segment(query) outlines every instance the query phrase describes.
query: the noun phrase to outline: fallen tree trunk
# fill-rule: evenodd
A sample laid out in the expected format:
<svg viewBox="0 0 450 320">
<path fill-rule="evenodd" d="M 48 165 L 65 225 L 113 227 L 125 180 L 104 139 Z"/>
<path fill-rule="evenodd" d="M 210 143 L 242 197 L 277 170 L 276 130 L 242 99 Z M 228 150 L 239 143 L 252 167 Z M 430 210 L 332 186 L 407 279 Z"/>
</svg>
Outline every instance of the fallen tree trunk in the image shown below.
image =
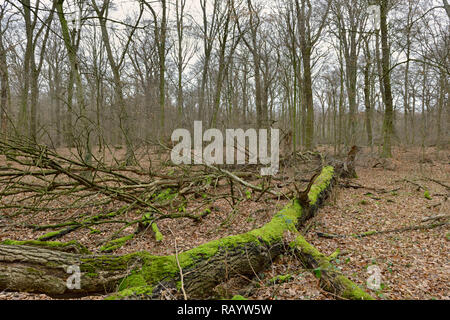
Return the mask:
<svg viewBox="0 0 450 320">
<path fill-rule="evenodd" d="M 25 245 L 0 245 L 0 290 L 35 292 L 47 294 L 56 297 L 69 297 L 87 295 L 98 293 L 112 293 L 110 299 L 125 298 L 136 296 L 140 298 L 159 298 L 168 291 L 179 295 L 181 287 L 189 298 L 208 297 L 216 285 L 235 275 L 253 275 L 267 268 L 276 257 L 286 250 L 283 239 L 287 231 L 297 232 L 297 228 L 314 215 L 322 201 L 327 198 L 337 174 L 331 166 L 323 168 L 321 173 L 315 180 L 308 194 L 309 204 L 302 206 L 297 199 L 275 215 L 271 221 L 262 227 L 243 234 L 227 237 L 207 243 L 185 252 L 170 256 L 154 256 L 147 252 L 138 252 L 120 256 L 114 255 L 96 255 L 67 253 L 44 248 Z M 80 287 L 67 286 L 67 279 L 74 279 L 72 275 L 67 273 L 68 269 L 79 271 Z"/>
</svg>

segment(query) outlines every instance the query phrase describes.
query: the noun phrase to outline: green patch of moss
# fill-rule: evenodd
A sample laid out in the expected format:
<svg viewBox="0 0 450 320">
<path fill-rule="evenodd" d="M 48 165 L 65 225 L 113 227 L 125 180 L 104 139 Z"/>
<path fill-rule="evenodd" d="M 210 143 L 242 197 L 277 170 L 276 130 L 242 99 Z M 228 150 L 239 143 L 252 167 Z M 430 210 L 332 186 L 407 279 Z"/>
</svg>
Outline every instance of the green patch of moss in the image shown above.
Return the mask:
<svg viewBox="0 0 450 320">
<path fill-rule="evenodd" d="M 128 288 L 137 287 L 146 286 L 147 284 L 145 280 L 141 274 L 137 273 L 135 273 L 125 278 L 121 283 L 119 287 L 120 292 L 121 291 L 124 290 Z"/>
<path fill-rule="evenodd" d="M 328 259 L 325 255 L 321 253 L 304 239 L 302 236 L 298 236 L 290 245 L 291 249 L 292 248 L 300 247 L 302 251 L 303 252 L 308 255 L 312 256 L 316 261 L 320 261 L 324 263 L 323 267 L 327 267 L 329 264 L 327 263 Z"/>
<path fill-rule="evenodd" d="M 134 236 L 134 234 L 132 234 L 127 236 L 126 236 L 113 240 L 110 241 L 106 244 L 100 248 L 100 251 L 105 252 L 110 252 L 115 250 L 123 246 L 127 241 L 131 240 Z"/>
<path fill-rule="evenodd" d="M 147 212 L 142 215 L 142 220 L 141 222 L 144 227 L 147 227 L 154 219 L 151 213 Z"/>
<path fill-rule="evenodd" d="M 356 300 L 374 300 L 374 298 L 363 290 L 350 280 L 344 276 L 343 277 L 342 275 L 337 277 L 337 281 L 342 284 L 345 289 L 343 293 L 342 292 L 342 297 L 349 299 Z"/>
<path fill-rule="evenodd" d="M 154 201 L 157 202 L 168 201 L 174 199 L 177 195 L 178 194 L 171 189 L 172 188 L 168 188 L 155 195 L 154 196 Z"/>
<path fill-rule="evenodd" d="M 172 278 L 179 274 L 179 269 L 178 269 L 175 256 L 149 256 L 145 258 L 145 253 L 141 252 L 142 257 L 144 257 L 146 261 L 140 271 L 140 274 L 143 278 L 147 284 L 155 284 L 165 278 Z M 179 255 L 179 260 L 182 261 L 184 266 L 189 266 L 193 262 L 189 263 L 186 259 L 186 255 L 181 254 L 183 255 Z"/>
<path fill-rule="evenodd" d="M 432 198 L 428 190 L 425 190 L 424 195 L 424 197 L 428 200 L 432 200 Z"/>
<path fill-rule="evenodd" d="M 98 273 L 91 272 L 93 273 L 86 273 L 84 276 L 92 278 L 98 278 L 99 274 L 98 276 Z"/>
<path fill-rule="evenodd" d="M 61 231 L 53 231 L 48 233 L 47 233 L 39 237 L 38 240 L 43 241 L 50 238 L 54 237 L 60 234 Z"/>
<path fill-rule="evenodd" d="M 340 254 L 340 250 L 338 247 L 338 249 L 329 256 L 328 255 L 328 260 L 331 261 L 335 260 L 339 255 Z"/>
<path fill-rule="evenodd" d="M 288 282 L 293 278 L 291 274 L 287 274 L 285 275 L 279 275 L 270 279 L 268 282 L 270 284 L 280 284 Z"/>
<path fill-rule="evenodd" d="M 352 237 L 356 237 L 357 238 L 369 236 L 376 234 L 378 232 L 375 230 L 371 230 L 360 234 L 351 234 Z"/>
<path fill-rule="evenodd" d="M 91 228 L 90 234 L 96 234 L 101 233 L 101 231 L 97 229 L 93 228 Z"/>
<path fill-rule="evenodd" d="M 231 300 L 249 300 L 241 295 L 236 295 L 234 296 L 233 296 Z"/>
<path fill-rule="evenodd" d="M 156 240 L 158 242 L 162 241 L 164 238 L 162 234 L 159 230 L 158 225 L 157 227 L 156 223 L 152 223 L 151 226 L 153 232 Z"/>
<path fill-rule="evenodd" d="M 311 206 L 312 205 L 316 204 L 316 203 L 321 192 L 325 190 L 329 185 L 333 177 L 334 172 L 334 168 L 331 166 L 327 166 L 323 168 L 321 173 L 316 179 L 308 194 L 308 197 L 310 201 Z"/>
<path fill-rule="evenodd" d="M 145 286 L 139 286 L 125 289 L 119 292 L 109 296 L 104 299 L 106 300 L 119 300 L 132 296 L 148 295 L 151 296 L 154 289 L 150 286 L 143 285 Z"/>
</svg>

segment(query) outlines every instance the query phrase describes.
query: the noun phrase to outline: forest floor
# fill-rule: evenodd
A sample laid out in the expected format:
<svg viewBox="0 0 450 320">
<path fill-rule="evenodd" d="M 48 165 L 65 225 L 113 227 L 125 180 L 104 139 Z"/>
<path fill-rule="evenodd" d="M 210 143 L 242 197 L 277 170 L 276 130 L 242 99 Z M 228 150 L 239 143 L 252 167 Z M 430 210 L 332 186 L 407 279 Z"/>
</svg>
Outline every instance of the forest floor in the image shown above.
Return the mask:
<svg viewBox="0 0 450 320">
<path fill-rule="evenodd" d="M 333 262 L 345 275 L 379 299 L 450 299 L 450 267 L 449 250 L 450 232 L 448 224 L 431 229 L 375 234 L 357 238 L 351 235 L 372 231 L 383 231 L 424 224 L 423 219 L 450 213 L 449 189 L 445 186 L 450 185 L 450 152 L 427 149 L 423 158 L 420 150 L 396 148 L 393 159 L 383 162 L 365 149 L 358 155 L 356 167 L 358 177 L 336 188 L 331 197 L 308 224 L 305 233 L 306 239 L 323 253 L 329 255 L 339 248 L 340 254 Z M 264 225 L 289 201 L 266 196 L 260 198 L 255 193 L 245 194 L 242 202 L 231 205 L 228 198 L 219 199 L 212 204 L 210 214 L 198 222 L 187 219 L 166 219 L 157 224 L 164 237 L 163 242 L 156 242 L 153 235 L 148 232 L 143 232 L 112 253 L 121 254 L 144 250 L 156 255 L 174 254 L 176 245 L 178 251 L 184 251 L 209 241 L 229 235 L 242 233 Z M 216 288 L 218 297 L 230 297 L 237 293 L 252 299 L 311 299 L 318 300 L 339 298 L 322 290 L 318 284 L 318 280 L 309 270 L 305 270 L 296 258 L 288 254 L 277 259 L 267 271 L 257 275 L 251 280 L 243 276 L 234 278 Z M 69 210 L 63 215 L 41 212 L 13 217 L 10 212 L 4 210 L 0 215 L 8 216 L 9 225 L 0 226 L 0 241 L 7 239 L 20 240 L 36 239 L 46 231 L 32 231 L 20 224 L 55 224 L 80 215 L 79 210 Z M 77 240 L 93 252 L 98 253 L 98 245 L 116 231 L 114 224 L 101 224 L 93 230 L 82 228 L 61 237 L 58 241 Z M 304 163 L 284 169 L 274 180 L 283 191 L 287 191 L 285 180 L 300 178 L 309 179 L 317 163 Z M 369 276 L 367 269 L 371 265 L 377 265 L 381 271 L 381 288 L 375 292 L 367 289 L 366 282 Z M 52 299 L 46 295 L 26 293 L 0 292 L 0 299 Z M 229 185 L 223 184 L 214 189 L 218 196 L 229 189 Z M 134 220 L 143 214 L 132 211 L 126 214 L 126 219 Z M 82 214 L 95 215 L 97 208 L 93 208 Z M 101 299 L 105 296 L 88 296 L 81 299 Z M 320 234 L 340 235 L 333 238 L 323 238 Z M 123 235 L 134 231 L 132 227 L 128 230 L 123 230 Z M 189 206 L 196 205 L 194 200 Z"/>
<path fill-rule="evenodd" d="M 350 182 L 355 185 L 361 185 L 369 189 L 338 188 L 332 199 L 319 211 L 305 237 L 312 244 L 320 251 L 328 256 L 340 248 L 340 254 L 334 263 L 348 277 L 363 288 L 367 288 L 366 282 L 370 275 L 367 271 L 367 266 L 377 265 L 381 272 L 381 290 L 368 292 L 380 299 L 450 299 L 450 231 L 448 225 L 430 229 L 378 234 L 365 237 L 341 237 L 329 239 L 318 237 L 317 232 L 342 235 L 362 234 L 366 232 L 398 229 L 404 227 L 421 225 L 426 218 L 450 213 L 449 189 L 428 179 L 432 178 L 448 186 L 450 181 L 450 170 L 448 154 L 442 152 L 439 156 L 431 150 L 424 164 L 419 161 L 419 150 L 396 151 L 392 162 L 387 165 L 388 169 L 381 168 L 372 168 L 374 162 L 366 155 L 359 158 L 357 168 L 358 178 Z M 262 288 L 258 297 L 266 298 L 276 293 L 277 299 L 333 299 L 330 294 L 318 289 L 317 281 L 311 274 L 290 263 L 288 257 L 275 264 L 276 269 L 273 274 L 296 274 L 294 281 L 282 285 L 278 288 Z M 418 190 L 418 184 L 429 191 L 430 198 L 425 197 L 424 189 Z M 377 192 L 372 189 L 383 190 Z"/>
</svg>

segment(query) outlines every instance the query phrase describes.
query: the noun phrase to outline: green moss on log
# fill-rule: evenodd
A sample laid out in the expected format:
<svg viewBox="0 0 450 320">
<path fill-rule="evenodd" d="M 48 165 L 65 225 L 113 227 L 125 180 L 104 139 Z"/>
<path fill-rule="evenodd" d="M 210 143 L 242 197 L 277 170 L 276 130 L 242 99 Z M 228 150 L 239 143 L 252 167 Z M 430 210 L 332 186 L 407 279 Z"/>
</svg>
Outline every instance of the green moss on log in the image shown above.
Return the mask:
<svg viewBox="0 0 450 320">
<path fill-rule="evenodd" d="M 90 254 L 90 251 L 84 246 L 78 242 L 74 240 L 67 242 L 50 241 L 30 240 L 21 241 L 15 240 L 6 239 L 0 243 L 6 245 L 22 245 L 40 247 L 52 249 L 62 251 L 69 252 L 73 252 L 83 254 Z"/>
<path fill-rule="evenodd" d="M 360 234 L 352 234 L 353 237 L 364 237 L 373 235 L 377 233 L 377 231 L 375 230 L 371 230 Z"/>
<path fill-rule="evenodd" d="M 153 292 L 153 287 L 152 287 L 146 285 L 142 286 L 138 286 L 130 288 L 125 289 L 119 292 L 109 296 L 104 299 L 106 300 L 115 300 L 128 299 L 131 297 L 147 296 L 151 296 Z"/>
<path fill-rule="evenodd" d="M 308 194 L 308 197 L 310 201 L 310 205 L 315 205 L 321 193 L 326 189 L 327 189 L 333 177 L 334 173 L 334 168 L 331 166 L 327 166 L 323 168 L 321 173 L 316 179 Z"/>
<path fill-rule="evenodd" d="M 111 252 L 121 247 L 128 241 L 134 238 L 134 234 L 129 234 L 131 235 L 126 236 L 113 240 L 110 241 L 106 244 L 100 248 L 100 251 L 105 252 Z"/>
<path fill-rule="evenodd" d="M 313 246 L 306 241 L 301 235 L 298 235 L 295 241 L 293 241 L 290 245 L 293 249 L 297 249 L 296 253 L 303 261 L 307 267 L 312 268 L 316 271 L 316 275 L 325 284 L 328 291 L 335 291 L 337 295 L 347 299 L 358 300 L 374 300 L 374 298 L 363 290 L 350 280 L 341 274 L 339 270 L 331 263 L 329 258 L 320 252 Z"/>
<path fill-rule="evenodd" d="M 39 237 L 38 238 L 39 241 L 44 241 L 48 239 L 50 239 L 54 237 L 59 235 L 63 230 L 58 230 L 60 231 L 55 231 L 49 232 Z"/>
</svg>

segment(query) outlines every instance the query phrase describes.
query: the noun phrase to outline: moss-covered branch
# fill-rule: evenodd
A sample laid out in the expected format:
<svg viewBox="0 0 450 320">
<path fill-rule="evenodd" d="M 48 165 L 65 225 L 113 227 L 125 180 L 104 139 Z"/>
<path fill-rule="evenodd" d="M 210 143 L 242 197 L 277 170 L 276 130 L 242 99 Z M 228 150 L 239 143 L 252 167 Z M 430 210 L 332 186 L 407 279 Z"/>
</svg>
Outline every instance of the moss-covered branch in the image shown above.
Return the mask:
<svg viewBox="0 0 450 320">
<path fill-rule="evenodd" d="M 318 251 L 315 247 L 310 244 L 300 235 L 298 235 L 295 241 L 290 244 L 296 255 L 303 263 L 306 267 L 315 271 L 315 275 L 320 279 L 320 284 L 325 290 L 334 294 L 339 297 L 355 300 L 373 300 L 373 297 L 368 294 L 345 276 L 330 262 L 333 258 L 333 255 L 328 257 Z"/>
</svg>

